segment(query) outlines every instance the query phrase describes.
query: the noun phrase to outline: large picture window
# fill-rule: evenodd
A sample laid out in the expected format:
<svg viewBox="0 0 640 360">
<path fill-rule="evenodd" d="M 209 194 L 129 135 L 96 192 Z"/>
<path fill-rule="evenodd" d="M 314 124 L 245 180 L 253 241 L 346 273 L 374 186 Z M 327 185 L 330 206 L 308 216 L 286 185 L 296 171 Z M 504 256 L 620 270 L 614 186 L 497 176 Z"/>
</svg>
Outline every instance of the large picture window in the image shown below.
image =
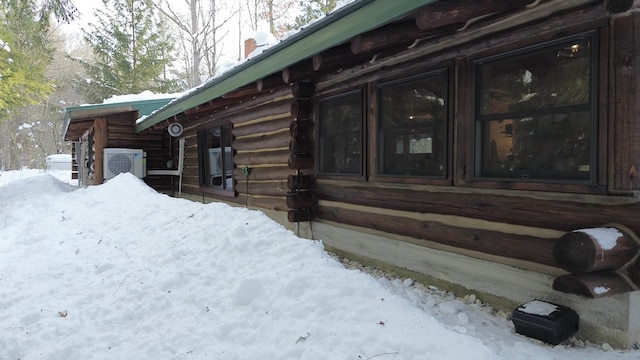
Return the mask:
<svg viewBox="0 0 640 360">
<path fill-rule="evenodd" d="M 392 83 L 384 84 L 378 87 L 378 102 L 379 106 L 378 121 L 378 173 L 382 175 L 389 175 L 409 177 L 446 177 L 447 145 L 446 136 L 447 114 L 447 73 L 444 69 L 421 76 Z"/>
<path fill-rule="evenodd" d="M 482 177 L 534 180 L 594 181 L 596 163 L 596 95 L 596 38 L 592 33 L 555 42 L 503 56 L 481 60 L 476 63 L 476 149 L 478 165 L 476 175 Z"/>
<path fill-rule="evenodd" d="M 234 186 L 233 171 L 234 167 L 233 160 L 231 125 L 223 125 L 209 128 L 198 132 L 199 167 L 200 171 L 199 177 L 201 187 L 221 190 L 226 191 L 234 191 Z"/>
<path fill-rule="evenodd" d="M 363 114 L 362 91 L 357 91 L 325 99 L 319 101 L 319 172 L 326 174 L 361 175 L 363 171 L 362 145 L 363 121 Z"/>
</svg>

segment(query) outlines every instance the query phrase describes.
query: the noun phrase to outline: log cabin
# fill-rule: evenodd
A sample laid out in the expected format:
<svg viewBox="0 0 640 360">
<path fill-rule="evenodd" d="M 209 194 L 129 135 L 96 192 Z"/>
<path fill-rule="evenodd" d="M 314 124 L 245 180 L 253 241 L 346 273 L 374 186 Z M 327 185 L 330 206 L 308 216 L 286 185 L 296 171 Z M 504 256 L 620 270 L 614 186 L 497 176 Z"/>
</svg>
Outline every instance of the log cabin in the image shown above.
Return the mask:
<svg viewBox="0 0 640 360">
<path fill-rule="evenodd" d="M 575 309 L 581 318 L 578 337 L 627 349 L 640 342 L 640 263 L 638 259 L 640 224 L 640 87 L 640 0 L 359 0 L 345 6 L 138 121 L 134 131 L 139 136 L 161 132 L 164 149 L 175 148 L 180 138 L 186 141 L 184 176 L 181 196 L 203 202 L 219 201 L 260 210 L 304 237 L 322 240 L 329 251 L 402 271 L 461 294 L 472 292 L 498 308 L 511 309 L 531 299 L 543 299 Z M 173 139 L 165 129 L 179 123 L 185 131 Z"/>
<path fill-rule="evenodd" d="M 153 176 L 145 177 L 147 167 L 162 169 L 171 158 L 171 149 L 164 146 L 163 141 L 163 135 L 161 131 L 149 131 L 142 134 L 136 134 L 134 130 L 138 119 L 149 114 L 173 100 L 177 96 L 168 94 L 143 94 L 131 95 L 113 98 L 100 104 L 90 104 L 65 108 L 65 120 L 63 126 L 63 139 L 72 143 L 72 179 L 78 179 L 79 186 L 85 186 L 102 184 L 105 180 L 105 164 L 104 149 L 113 149 L 126 150 L 133 155 L 142 157 L 141 162 L 140 175 L 147 184 L 161 191 L 172 191 L 173 179 L 169 177 L 157 177 Z"/>
</svg>

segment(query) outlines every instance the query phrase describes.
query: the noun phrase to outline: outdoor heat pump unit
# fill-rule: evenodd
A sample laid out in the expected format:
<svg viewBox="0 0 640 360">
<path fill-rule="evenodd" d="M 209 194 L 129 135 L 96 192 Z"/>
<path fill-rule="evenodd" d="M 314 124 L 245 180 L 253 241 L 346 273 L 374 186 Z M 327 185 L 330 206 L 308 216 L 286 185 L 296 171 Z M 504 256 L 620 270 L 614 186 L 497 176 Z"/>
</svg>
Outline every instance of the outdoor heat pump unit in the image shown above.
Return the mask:
<svg viewBox="0 0 640 360">
<path fill-rule="evenodd" d="M 145 168 L 144 153 L 142 149 L 114 148 L 104 148 L 104 179 L 107 180 L 112 178 L 121 173 L 129 172 L 139 178 L 143 178 L 145 175 Z"/>
</svg>

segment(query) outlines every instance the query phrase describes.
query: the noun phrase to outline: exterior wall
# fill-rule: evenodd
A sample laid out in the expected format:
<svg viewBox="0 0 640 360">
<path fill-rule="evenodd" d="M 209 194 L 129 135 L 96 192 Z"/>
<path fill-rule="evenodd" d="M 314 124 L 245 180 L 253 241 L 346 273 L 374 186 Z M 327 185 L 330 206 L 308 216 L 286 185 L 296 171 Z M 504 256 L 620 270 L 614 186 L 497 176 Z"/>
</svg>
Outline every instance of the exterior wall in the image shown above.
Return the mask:
<svg viewBox="0 0 640 360">
<path fill-rule="evenodd" d="M 317 216 L 313 223 L 288 223 L 286 197 L 288 177 L 298 172 L 290 169 L 292 106 L 297 100 L 288 86 L 259 94 L 247 101 L 218 108 L 207 115 L 188 119 L 183 122 L 187 144 L 183 192 L 185 197 L 205 202 L 220 201 L 265 211 L 271 217 L 304 237 L 319 239 L 327 246 L 338 251 L 420 273 L 459 288 L 482 293 L 508 309 L 536 297 L 573 307 L 581 316 L 580 337 L 628 348 L 640 340 L 640 292 L 636 291 L 595 299 L 588 299 L 552 290 L 554 278 L 566 274 L 553 257 L 553 249 L 561 235 L 577 229 L 617 222 L 640 234 L 637 168 L 637 102 L 638 58 L 635 54 L 640 15 L 633 12 L 611 16 L 602 4 L 556 14 L 549 13 L 536 19 L 532 26 L 521 15 L 516 31 L 497 28 L 472 27 L 432 41 L 421 39 L 408 48 L 384 50 L 334 71 L 318 69 L 314 100 L 360 88 L 368 95 L 374 95 L 377 82 L 397 79 L 444 66 L 452 70 L 452 117 L 448 119 L 450 142 L 448 160 L 449 171 L 443 184 L 385 181 L 370 174 L 355 179 L 311 173 L 316 176 Z M 473 60 L 564 36 L 597 29 L 600 45 L 599 62 L 597 183 L 584 186 L 568 183 L 502 182 L 474 178 L 467 168 L 473 157 Z M 210 192 L 199 185 L 197 131 L 224 122 L 233 123 L 236 198 Z M 367 138 L 375 138 L 375 97 L 367 99 Z M 375 168 L 375 144 L 368 147 L 367 168 Z M 246 165 L 250 171 L 247 176 L 241 171 Z"/>
<path fill-rule="evenodd" d="M 290 87 L 286 86 L 259 94 L 249 101 L 238 101 L 238 105 L 231 105 L 223 109 L 210 113 L 206 119 L 195 119 L 183 122 L 184 130 L 183 136 L 186 140 L 185 159 L 185 166 L 183 178 L 183 193 L 198 196 L 202 199 L 215 199 L 256 208 L 285 211 L 287 207 L 285 198 L 286 192 L 287 177 L 296 172 L 288 167 L 289 152 L 288 148 L 290 140 L 289 130 L 292 119 L 291 110 L 293 96 Z M 234 153 L 233 159 L 235 166 L 234 175 L 236 196 L 218 193 L 200 185 L 197 132 L 210 127 L 231 122 L 233 127 L 232 131 L 234 139 L 232 145 Z M 249 169 L 248 177 L 242 170 L 245 166 Z"/>
</svg>

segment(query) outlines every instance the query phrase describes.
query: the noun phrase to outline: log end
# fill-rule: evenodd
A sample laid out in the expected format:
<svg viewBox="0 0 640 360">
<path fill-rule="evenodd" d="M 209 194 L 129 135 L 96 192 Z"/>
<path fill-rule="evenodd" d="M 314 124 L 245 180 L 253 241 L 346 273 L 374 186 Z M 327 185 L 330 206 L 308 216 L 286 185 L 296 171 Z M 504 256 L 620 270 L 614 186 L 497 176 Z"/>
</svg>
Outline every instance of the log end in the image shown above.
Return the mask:
<svg viewBox="0 0 640 360">
<path fill-rule="evenodd" d="M 568 293 L 590 298 L 598 298 L 610 296 L 629 292 L 633 290 L 631 286 L 621 277 L 615 273 L 602 271 L 585 274 L 569 274 L 558 277 L 554 280 L 553 289 L 564 293 Z"/>
</svg>

